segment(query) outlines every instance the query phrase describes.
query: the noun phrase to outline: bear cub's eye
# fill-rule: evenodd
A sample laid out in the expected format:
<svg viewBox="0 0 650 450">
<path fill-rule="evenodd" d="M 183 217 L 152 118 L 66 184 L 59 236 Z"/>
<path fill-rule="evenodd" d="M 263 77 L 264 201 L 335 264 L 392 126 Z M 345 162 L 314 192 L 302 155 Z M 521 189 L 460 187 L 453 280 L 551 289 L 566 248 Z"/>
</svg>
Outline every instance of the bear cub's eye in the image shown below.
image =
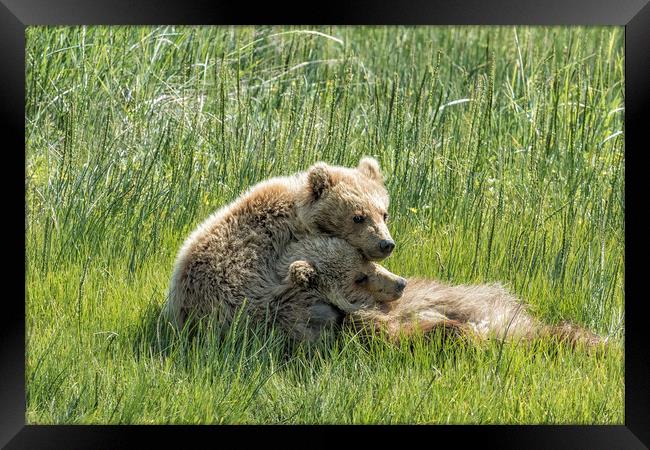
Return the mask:
<svg viewBox="0 0 650 450">
<path fill-rule="evenodd" d="M 361 223 L 365 221 L 365 217 L 360 215 L 357 215 L 353 217 L 353 221 L 358 224 Z"/>
<path fill-rule="evenodd" d="M 360 284 L 361 284 L 368 280 L 368 276 L 365 274 L 361 274 L 355 279 L 355 283 Z"/>
<path fill-rule="evenodd" d="M 383 218 L 385 222 L 387 222 L 389 218 L 389 214 L 388 213 L 384 213 Z"/>
</svg>

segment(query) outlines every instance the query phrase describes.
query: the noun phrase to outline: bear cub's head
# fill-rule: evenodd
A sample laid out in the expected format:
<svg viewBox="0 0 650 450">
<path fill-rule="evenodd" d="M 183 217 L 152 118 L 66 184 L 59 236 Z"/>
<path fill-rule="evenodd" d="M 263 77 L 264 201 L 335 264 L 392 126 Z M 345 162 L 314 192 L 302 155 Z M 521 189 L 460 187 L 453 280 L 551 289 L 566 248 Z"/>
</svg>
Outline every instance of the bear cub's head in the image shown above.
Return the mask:
<svg viewBox="0 0 650 450">
<path fill-rule="evenodd" d="M 381 260 L 390 255 L 396 245 L 387 227 L 389 198 L 378 162 L 371 157 L 363 157 L 356 168 L 349 168 L 318 163 L 309 168 L 307 172 L 307 199 L 308 207 L 303 210 L 308 222 L 318 230 L 332 236 L 342 238 L 361 251 L 368 260 Z"/>
<path fill-rule="evenodd" d="M 347 313 L 357 310 L 364 306 L 370 306 L 378 302 L 391 302 L 400 298 L 406 285 L 406 279 L 392 273 L 376 263 L 369 261 L 357 250 L 345 241 L 337 238 L 313 238 L 301 243 L 304 247 L 296 251 L 287 269 L 287 281 L 300 289 L 309 291 L 311 297 L 318 297 Z"/>
</svg>

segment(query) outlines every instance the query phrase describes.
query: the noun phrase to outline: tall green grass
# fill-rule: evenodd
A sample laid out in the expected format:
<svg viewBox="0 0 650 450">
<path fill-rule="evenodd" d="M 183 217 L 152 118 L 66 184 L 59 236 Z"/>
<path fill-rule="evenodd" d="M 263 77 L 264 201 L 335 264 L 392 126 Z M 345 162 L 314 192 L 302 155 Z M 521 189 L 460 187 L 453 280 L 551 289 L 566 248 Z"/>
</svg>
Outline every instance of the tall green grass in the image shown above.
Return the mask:
<svg viewBox="0 0 650 450">
<path fill-rule="evenodd" d="M 168 27 L 29 27 L 26 38 L 26 219 L 27 421 L 35 423 L 623 423 L 624 236 L 623 35 L 622 28 L 428 27 Z M 280 336 L 257 335 L 245 326 L 222 342 L 204 329 L 197 338 L 161 337 L 155 325 L 177 250 L 185 237 L 203 218 L 260 180 L 303 170 L 317 160 L 351 166 L 364 154 L 379 159 L 391 194 L 392 234 L 399 246 L 384 265 L 400 275 L 430 277 L 454 283 L 500 281 L 530 304 L 536 315 L 549 322 L 569 320 L 611 337 L 614 343 L 608 355 L 593 356 L 544 343 L 531 348 L 491 345 L 478 348 L 419 343 L 395 349 L 378 339 L 369 346 L 350 334 L 334 337 L 327 346 L 288 349 Z"/>
</svg>

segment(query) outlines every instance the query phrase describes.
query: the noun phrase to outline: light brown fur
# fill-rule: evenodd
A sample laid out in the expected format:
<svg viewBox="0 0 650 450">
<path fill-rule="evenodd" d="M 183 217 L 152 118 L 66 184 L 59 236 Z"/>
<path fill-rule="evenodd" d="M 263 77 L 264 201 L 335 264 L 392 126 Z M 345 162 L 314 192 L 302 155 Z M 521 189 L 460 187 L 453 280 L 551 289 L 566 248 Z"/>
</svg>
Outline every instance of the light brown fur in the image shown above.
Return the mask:
<svg viewBox="0 0 650 450">
<path fill-rule="evenodd" d="M 400 296 L 382 296 L 372 289 L 360 289 L 355 277 L 361 267 L 366 263 L 347 257 L 345 263 L 332 264 L 340 259 L 336 252 L 345 251 L 344 245 L 334 247 L 320 241 L 301 241 L 291 246 L 288 251 L 298 253 L 313 264 L 312 283 L 318 282 L 320 287 L 310 293 L 339 308 L 346 315 L 345 323 L 363 331 L 374 333 L 383 333 L 394 341 L 420 333 L 428 334 L 439 331 L 457 336 L 469 336 L 507 340 L 550 338 L 576 345 L 597 346 L 605 342 L 603 338 L 583 328 L 567 323 L 557 326 L 545 325 L 530 314 L 526 306 L 499 284 L 461 285 L 452 286 L 431 280 L 414 278 L 409 280 L 399 300 L 391 301 Z M 371 269 L 381 276 L 388 291 L 395 292 L 395 285 L 400 279 L 374 263 Z M 347 295 L 348 302 L 340 299 L 340 295 Z M 309 285 L 303 284 L 303 291 L 309 291 Z M 284 265 L 279 270 L 286 270 Z"/>
<path fill-rule="evenodd" d="M 192 232 L 179 251 L 175 264 L 164 311 L 168 319 L 179 328 L 183 326 L 188 315 L 202 316 L 211 315 L 220 323 L 230 323 L 239 307 L 246 301 L 252 316 L 261 316 L 267 310 L 270 289 L 282 287 L 282 279 L 275 270 L 279 260 L 291 242 L 306 236 L 329 235 L 343 239 L 370 259 L 382 259 L 389 254 L 379 250 L 379 241 L 391 238 L 384 219 L 388 204 L 388 196 L 377 162 L 371 158 L 363 158 L 356 169 L 317 163 L 307 171 L 292 176 L 272 178 L 256 185 L 233 202 L 217 211 L 209 217 Z M 353 221 L 354 215 L 363 215 L 365 220 L 360 224 Z"/>
<path fill-rule="evenodd" d="M 275 324 L 295 339 L 306 341 L 316 341 L 323 329 L 341 325 L 345 314 L 358 310 L 370 302 L 389 302 L 398 299 L 402 294 L 405 280 L 366 258 L 344 240 L 314 235 L 289 244 L 285 253 L 279 260 L 277 268 L 277 276 L 284 279 L 268 302 L 274 310 Z"/>
<path fill-rule="evenodd" d="M 353 313 L 348 317 L 348 323 L 363 329 L 370 327 L 373 331 L 382 330 L 392 339 L 410 335 L 415 331 L 427 333 L 440 329 L 447 333 L 485 338 L 493 338 L 503 340 L 530 340 L 542 338 L 549 338 L 575 345 L 597 346 L 605 342 L 603 338 L 581 327 L 567 323 L 556 326 L 546 325 L 532 316 L 525 305 L 499 284 L 461 285 L 451 286 L 428 279 L 410 279 L 400 300 L 392 303 L 372 304 Z"/>
</svg>

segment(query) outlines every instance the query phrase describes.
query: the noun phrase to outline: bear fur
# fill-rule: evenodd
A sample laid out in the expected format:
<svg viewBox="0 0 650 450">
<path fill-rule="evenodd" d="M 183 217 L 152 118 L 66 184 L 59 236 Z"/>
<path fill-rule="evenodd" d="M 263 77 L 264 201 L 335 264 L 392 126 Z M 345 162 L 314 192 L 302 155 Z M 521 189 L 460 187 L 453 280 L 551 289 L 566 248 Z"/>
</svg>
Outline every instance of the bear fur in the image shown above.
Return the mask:
<svg viewBox="0 0 650 450">
<path fill-rule="evenodd" d="M 593 347 L 603 344 L 606 340 L 586 329 L 569 323 L 558 325 L 546 325 L 531 315 L 526 305 L 515 297 L 499 284 L 459 285 L 453 286 L 426 279 L 413 278 L 407 280 L 407 285 L 400 300 L 392 303 L 371 303 L 348 316 L 346 322 L 354 327 L 377 332 L 383 332 L 391 339 L 396 341 L 417 332 L 426 334 L 439 330 L 446 334 L 458 336 L 472 336 L 481 339 L 494 338 L 502 340 L 522 340 L 529 341 L 541 338 L 549 338 L 568 343 L 573 346 L 582 345 Z"/>
<path fill-rule="evenodd" d="M 283 281 L 268 291 L 273 293 L 266 298 L 274 324 L 292 338 L 302 341 L 316 341 L 325 328 L 339 327 L 343 322 L 346 314 L 357 310 L 367 304 L 379 302 L 390 302 L 398 299 L 402 294 L 406 284 L 405 280 L 366 258 L 346 241 L 336 238 L 311 235 L 290 244 L 279 260 L 276 270 L 276 276 Z"/>
<path fill-rule="evenodd" d="M 231 203 L 215 212 L 196 228 L 183 244 L 176 258 L 164 312 L 167 318 L 175 327 L 182 328 L 189 313 L 197 317 L 211 315 L 220 323 L 230 323 L 239 307 L 246 301 L 254 315 L 260 315 L 268 304 L 268 290 L 273 286 L 280 286 L 283 280 L 277 277 L 276 267 L 287 246 L 292 242 L 306 236 L 321 235 L 338 237 L 346 241 L 370 260 L 380 260 L 389 255 L 394 245 L 386 224 L 389 199 L 378 162 L 366 156 L 355 169 L 318 163 L 303 172 L 287 177 L 276 177 L 257 184 Z"/>
<path fill-rule="evenodd" d="M 340 257 L 345 250 L 345 242 L 334 247 L 322 241 L 302 241 L 292 245 L 289 250 L 304 260 L 301 264 L 301 271 L 310 273 L 307 283 L 304 277 L 292 277 L 288 280 L 300 285 L 300 296 L 314 295 L 314 304 L 318 303 L 317 298 L 322 297 L 322 301 L 339 309 L 344 316 L 344 324 L 365 332 L 385 334 L 389 339 L 396 342 L 417 333 L 427 334 L 437 331 L 458 336 L 472 336 L 485 339 L 490 337 L 505 340 L 531 340 L 546 337 L 568 342 L 573 345 L 582 344 L 593 347 L 606 342 L 603 338 L 583 328 L 567 323 L 557 326 L 545 325 L 530 314 L 525 305 L 499 284 L 461 285 L 452 286 L 431 280 L 415 278 L 404 280 L 391 274 L 376 263 L 361 262 L 357 259 L 342 261 Z M 359 274 L 368 271 L 359 269 L 370 263 L 374 272 L 381 275 L 383 282 L 371 288 L 360 289 Z M 280 270 L 288 270 L 286 261 L 281 265 Z M 312 327 L 319 325 L 317 321 L 312 323 Z"/>
</svg>

